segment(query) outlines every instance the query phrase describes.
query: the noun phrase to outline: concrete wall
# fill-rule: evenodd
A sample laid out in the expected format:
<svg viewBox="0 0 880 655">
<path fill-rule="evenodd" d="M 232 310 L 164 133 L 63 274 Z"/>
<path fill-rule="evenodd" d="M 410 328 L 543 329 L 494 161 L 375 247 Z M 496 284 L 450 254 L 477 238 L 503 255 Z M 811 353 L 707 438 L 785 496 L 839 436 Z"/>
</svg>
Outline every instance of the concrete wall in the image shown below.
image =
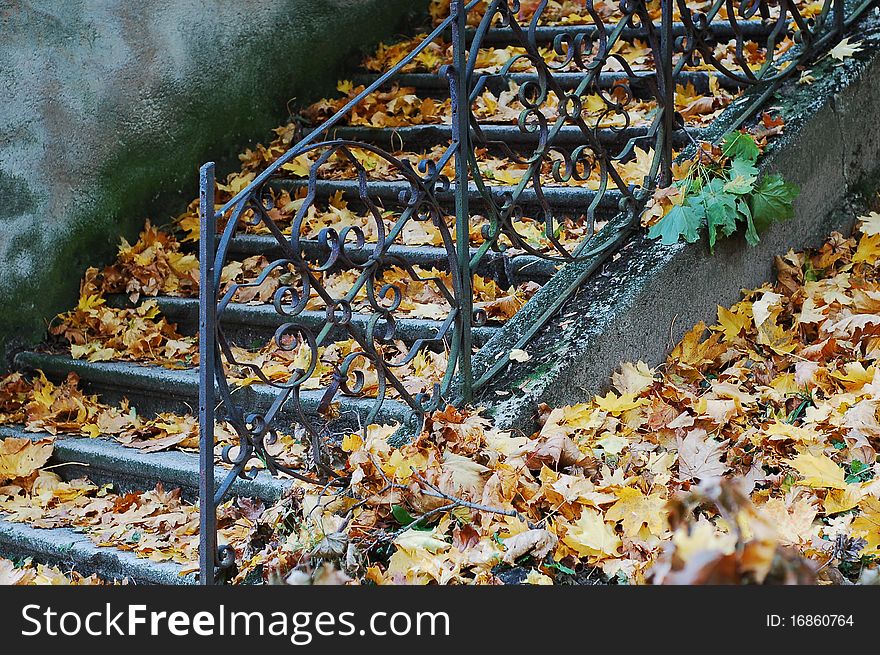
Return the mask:
<svg viewBox="0 0 880 655">
<path fill-rule="evenodd" d="M 289 99 L 307 100 L 333 87 L 340 64 L 351 51 L 393 33 L 406 11 L 424 8 L 424 0 L 63 0 L 0 0 L 0 352 L 6 356 L 16 347 L 41 340 L 47 320 L 75 302 L 79 280 L 85 267 L 110 261 L 122 234 L 132 239 L 147 216 L 163 224 L 197 193 L 197 167 L 206 160 L 227 161 L 226 171 L 243 144 L 270 138 L 269 130 L 286 119 Z"/>
</svg>

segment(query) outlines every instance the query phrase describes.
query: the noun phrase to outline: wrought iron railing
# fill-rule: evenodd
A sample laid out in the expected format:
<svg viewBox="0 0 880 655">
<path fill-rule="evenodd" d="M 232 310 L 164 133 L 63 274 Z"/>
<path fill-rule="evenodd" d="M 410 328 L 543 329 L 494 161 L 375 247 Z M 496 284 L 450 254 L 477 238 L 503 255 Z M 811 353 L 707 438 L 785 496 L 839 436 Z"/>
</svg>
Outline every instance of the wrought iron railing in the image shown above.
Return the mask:
<svg viewBox="0 0 880 655">
<path fill-rule="evenodd" d="M 676 108 L 676 85 L 693 79 L 693 68 L 703 68 L 730 88 L 755 88 L 729 125 L 739 128 L 798 66 L 834 44 L 876 1 L 825 0 L 821 7 L 791 0 L 659 0 L 622 0 L 613 13 L 585 1 L 584 25 L 544 26 L 545 0 L 524 20 L 516 0 L 451 1 L 449 14 L 405 57 L 277 159 L 219 209 L 214 202 L 214 164 L 201 167 L 200 336 L 201 524 L 200 577 L 206 585 L 227 575 L 236 558 L 230 547 L 217 545 L 217 509 L 236 478 L 253 475 L 248 465 L 258 459 L 267 470 L 330 486 L 347 484 L 327 459 L 325 445 L 338 398 L 357 399 L 361 425 L 387 418 L 384 408 L 392 402 L 405 429 L 417 432 L 425 414 L 448 403 L 463 404 L 509 362 L 505 352 L 475 379 L 472 369 L 473 333 L 487 318 L 473 303 L 473 277 L 488 256 L 504 251 L 561 263 L 612 254 L 637 224 L 641 208 L 656 187 L 670 185 L 676 151 L 694 139 Z M 420 54 L 440 38 L 451 42 L 452 59 L 438 72 L 448 86 L 451 103 L 449 145 L 415 164 L 369 142 L 335 137 L 334 131 L 367 97 L 407 71 Z M 286 380 L 267 376 L 258 364 L 239 360 L 223 328 L 224 316 L 239 294 L 275 275 L 283 280 L 272 299 L 281 320 L 272 340 L 279 349 L 297 353 L 299 363 Z M 324 227 L 314 238 L 306 240 L 304 226 L 321 193 L 321 173 L 329 164 L 346 167 L 353 179 L 348 193 L 370 220 L 370 235 L 360 226 Z M 273 237 L 278 255 L 255 281 L 222 284 L 221 273 L 235 236 L 249 225 L 259 225 Z M 395 337 L 408 285 L 429 285 L 449 306 L 431 334 L 404 345 Z M 430 224 L 440 234 L 440 272 L 424 273 L 399 254 L 408 227 L 416 223 Z M 491 88 L 507 89 L 517 115 L 517 151 L 481 118 L 481 94 Z M 447 352 L 446 373 L 427 390 L 413 393 L 398 373 L 422 352 L 434 348 Z M 301 199 L 288 234 L 273 214 L 277 184 L 287 176 L 285 167 L 306 157 L 309 175 L 294 184 Z M 310 445 L 307 467 L 282 465 L 268 450 L 280 428 L 296 425 Z M 246 369 L 273 394 L 269 406 L 257 411 L 237 397 L 227 376 L 227 367 Z M 496 184 L 482 172 L 477 152 L 484 147 L 504 154 L 523 174 L 515 184 Z M 221 459 L 229 468 L 219 485 L 215 484 L 214 424 L 217 418 L 229 422 L 238 436 L 237 446 L 224 448 Z M 341 334 L 351 340 L 347 352 L 339 352 L 330 381 L 315 389 L 322 351 Z M 581 218 L 583 238 L 574 246 L 557 238 L 560 206 L 572 208 Z M 506 63 L 488 71 L 481 64 L 481 53 L 501 40 L 518 48 Z M 647 44 L 644 61 L 637 67 L 619 53 L 622 42 L 638 38 Z M 365 160 L 378 161 L 396 172 L 399 183 L 391 186 L 373 178 Z M 471 243 L 471 203 L 478 202 L 485 216 L 478 246 Z M 342 268 L 355 272 L 344 289 L 326 284 L 325 273 Z M 522 232 L 524 215 L 542 224 L 543 247 Z M 635 156 L 651 155 L 638 180 L 622 174 Z M 614 239 L 597 229 L 597 215 L 616 215 Z M 636 116 L 631 110 L 637 90 L 649 110 Z M 796 43 L 783 54 L 777 46 L 786 35 Z M 455 216 L 449 224 L 443 206 L 452 202 Z M 324 318 L 302 319 L 317 306 Z M 755 41 L 763 56 L 748 56 Z M 365 399 L 368 376 L 376 389 Z M 731 43 L 719 56 L 717 43 Z"/>
</svg>

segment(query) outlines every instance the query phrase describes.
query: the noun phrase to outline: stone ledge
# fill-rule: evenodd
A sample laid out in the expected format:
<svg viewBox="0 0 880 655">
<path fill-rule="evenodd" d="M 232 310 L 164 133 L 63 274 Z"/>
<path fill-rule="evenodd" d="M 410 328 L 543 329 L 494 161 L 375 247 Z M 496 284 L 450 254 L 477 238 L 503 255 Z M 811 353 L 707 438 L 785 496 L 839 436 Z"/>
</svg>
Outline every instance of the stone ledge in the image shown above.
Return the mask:
<svg viewBox="0 0 880 655">
<path fill-rule="evenodd" d="M 0 520 L 0 555 L 8 558 L 19 559 L 30 557 L 39 562 L 57 566 L 63 569 L 75 568 L 77 572 L 86 575 L 96 573 L 108 581 L 124 581 L 149 584 L 176 585 L 196 584 L 196 577 L 193 573 L 181 576 L 181 566 L 170 562 L 157 563 L 138 556 L 134 553 L 111 548 L 96 546 L 86 535 L 67 528 L 39 529 L 23 524 Z"/>
<path fill-rule="evenodd" d="M 144 453 L 104 437 L 95 438 L 59 435 L 55 439 L 52 463 L 66 464 L 54 470 L 66 480 L 85 476 L 97 484 L 112 483 L 120 493 L 136 490 L 148 490 L 154 488 L 159 481 L 168 489 L 180 487 L 187 498 L 196 498 L 198 494 L 199 474 L 198 454 L 181 451 L 164 451 L 152 453 Z M 284 479 L 272 477 L 267 471 L 260 471 L 254 480 L 236 479 L 228 495 L 258 498 L 268 504 L 276 502 L 290 485 Z M 0 430 L 0 438 L 27 438 L 35 440 L 53 436 L 44 432 L 27 432 L 21 427 L 2 426 Z M 229 470 L 218 466 L 215 470 L 215 484 L 219 486 Z"/>
<path fill-rule="evenodd" d="M 25 370 L 41 370 L 51 379 L 63 379 L 71 372 L 76 373 L 88 392 L 100 394 L 102 402 L 113 403 L 127 397 L 140 414 L 147 415 L 165 411 L 194 413 L 197 406 L 199 377 L 197 369 L 167 369 L 159 366 L 138 364 L 129 362 L 90 362 L 61 355 L 25 351 L 18 354 L 15 359 L 16 366 Z M 337 396 L 335 401 L 339 403 L 339 414 L 332 424 L 333 430 L 339 432 L 359 426 L 359 417 L 365 415 L 375 405 L 375 399 Z M 264 384 L 255 384 L 237 389 L 233 393 L 243 407 L 267 409 L 274 402 L 280 390 Z M 380 423 L 406 423 L 411 412 L 408 406 L 397 400 L 389 399 L 382 404 L 376 420 Z M 304 413 L 315 413 L 323 396 L 324 390 L 301 390 L 299 398 Z M 280 415 L 296 418 L 293 400 L 288 400 Z"/>
</svg>

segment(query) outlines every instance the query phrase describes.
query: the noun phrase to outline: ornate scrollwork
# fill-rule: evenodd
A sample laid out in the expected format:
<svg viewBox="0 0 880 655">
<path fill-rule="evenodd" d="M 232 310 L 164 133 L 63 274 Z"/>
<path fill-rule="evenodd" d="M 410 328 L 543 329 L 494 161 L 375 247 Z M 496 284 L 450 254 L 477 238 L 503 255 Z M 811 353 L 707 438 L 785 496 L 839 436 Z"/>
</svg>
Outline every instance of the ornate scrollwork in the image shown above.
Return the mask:
<svg viewBox="0 0 880 655">
<path fill-rule="evenodd" d="M 259 467 L 312 483 L 343 486 L 348 482 L 335 468 L 327 447 L 339 399 L 357 400 L 362 426 L 378 419 L 389 403 L 397 403 L 401 430 L 417 433 L 425 415 L 449 402 L 457 385 L 470 386 L 471 330 L 486 324 L 487 312 L 472 305 L 473 275 L 489 251 L 567 262 L 606 256 L 620 239 L 594 240 L 601 220 L 623 215 L 623 231 L 635 224 L 640 207 L 656 185 L 670 183 L 674 138 L 689 135 L 676 108 L 676 85 L 696 68 L 721 77 L 735 87 L 760 86 L 770 89 L 857 19 L 872 2 L 866 0 L 845 17 L 843 0 L 828 0 L 806 17 L 795 0 L 662 0 L 659 24 L 656 1 L 621 0 L 614 11 L 584 0 L 585 23 L 556 29 L 548 42 L 542 18 L 549 3 L 543 0 L 527 18 L 518 0 L 452 1 L 452 12 L 414 50 L 281 156 L 215 212 L 212 176 L 202 178 L 201 394 L 200 415 L 203 479 L 200 491 L 203 530 L 216 531 L 216 510 L 237 478 L 252 478 Z M 451 29 L 454 61 L 438 71 L 450 83 L 452 138 L 448 146 L 414 163 L 372 143 L 334 137 L 332 131 L 356 105 L 405 70 L 420 53 Z M 273 285 L 268 298 L 278 320 L 264 346 L 284 356 L 285 367 L 270 370 L 227 331 L 225 318 L 266 285 Z M 257 275 L 241 281 L 223 276 L 234 242 L 244 230 L 258 230 L 271 236 L 274 254 Z M 345 195 L 364 219 L 360 224 L 335 223 L 314 228 L 310 221 L 328 194 L 324 184 L 327 172 L 345 172 Z M 406 338 L 402 326 L 412 290 L 428 287 L 445 305 L 429 337 Z M 436 269 L 420 269 L 398 254 L 408 229 L 421 223 L 440 235 Z M 449 355 L 442 379 L 416 389 L 408 386 L 401 372 L 428 351 Z M 273 455 L 283 425 L 295 425 L 310 447 L 297 467 Z M 214 407 L 234 430 L 237 441 L 222 448 L 219 459 L 229 468 L 220 485 L 213 486 Z M 479 103 L 493 89 L 505 97 L 506 108 L 515 112 L 515 138 L 495 127 Z M 496 30 L 503 30 L 513 49 L 507 62 L 481 70 L 479 54 Z M 502 157 L 522 175 L 499 186 L 481 169 L 478 149 Z M 235 565 L 234 551 L 223 547 L 202 561 L 202 581 L 229 576 Z M 485 214 L 477 246 L 472 241 L 469 197 L 476 195 Z M 583 241 L 574 245 L 557 234 L 567 220 L 581 224 Z M 396 182 L 391 195 L 365 162 L 393 171 Z M 623 54 L 627 38 L 645 44 L 637 64 Z M 244 375 L 260 389 L 243 401 L 235 383 Z M 295 195 L 294 211 L 278 206 L 279 188 Z M 449 223 L 440 198 L 455 198 L 454 226 Z M 785 54 L 778 46 L 786 36 L 796 44 Z M 535 242 L 535 224 L 541 227 L 540 243 Z"/>
<path fill-rule="evenodd" d="M 608 85 L 605 80 L 610 61 L 627 80 L 640 78 L 625 59 L 613 51 L 623 29 L 644 29 L 650 39 L 655 31 L 643 1 L 620 2 L 621 19 L 613 26 L 607 25 L 589 0 L 584 5 L 592 20 L 592 29 L 557 33 L 552 40 L 553 59 L 548 61 L 537 46 L 536 31 L 547 3 L 540 3 L 526 26 L 519 23 L 517 3 L 495 0 L 490 3 L 476 32 L 470 52 L 469 70 L 474 71 L 481 39 L 500 26 L 510 31 L 522 52 L 514 55 L 497 73 L 473 74 L 472 99 L 492 81 L 502 80 L 513 86 L 511 73 L 526 70 L 531 76 L 516 88 L 516 97 L 521 109 L 516 124 L 521 133 L 532 138 L 527 155 L 515 152 L 505 143 L 486 138 L 480 119 L 472 112 L 471 124 L 476 144 L 499 151 L 505 158 L 526 168 L 519 183 L 512 189 L 497 193 L 483 178 L 477 161 L 472 158 L 470 172 L 487 205 L 488 223 L 483 227 L 484 250 L 504 250 L 562 261 L 578 260 L 578 253 L 555 236 L 560 220 L 547 196 L 547 187 L 585 186 L 593 190 L 593 201 L 579 210 L 591 236 L 599 207 L 619 208 L 638 204 L 632 185 L 620 174 L 620 164 L 632 158 L 636 144 L 649 144 L 656 132 L 656 125 L 646 125 L 641 132 L 616 147 L 617 136 L 631 132 L 635 122 L 629 110 L 635 97 L 628 83 Z M 536 245 L 517 229 L 526 215 L 543 224 L 543 245 Z M 577 83 L 568 88 L 557 79 L 560 73 L 579 73 Z M 565 128 L 576 128 L 580 139 L 561 141 L 560 134 Z"/>
</svg>

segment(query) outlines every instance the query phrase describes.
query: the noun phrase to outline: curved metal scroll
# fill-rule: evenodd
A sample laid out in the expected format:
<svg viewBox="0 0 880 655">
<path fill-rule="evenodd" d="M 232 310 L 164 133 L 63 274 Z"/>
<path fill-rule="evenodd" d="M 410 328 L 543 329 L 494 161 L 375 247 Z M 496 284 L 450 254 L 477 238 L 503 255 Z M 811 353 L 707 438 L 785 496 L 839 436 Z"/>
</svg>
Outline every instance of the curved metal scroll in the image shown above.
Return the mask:
<svg viewBox="0 0 880 655">
<path fill-rule="evenodd" d="M 674 149 L 693 138 L 676 108 L 676 87 L 697 69 L 708 70 L 731 89 L 758 88 L 755 98 L 733 123 L 735 129 L 800 65 L 841 37 L 876 1 L 827 0 L 807 17 L 794 0 L 661 0 L 659 19 L 654 2 L 622 0 L 613 12 L 584 0 L 586 23 L 549 29 L 544 23 L 547 0 L 528 13 L 514 0 L 451 0 L 451 13 L 404 58 L 276 160 L 220 207 L 214 207 L 214 164 L 201 168 L 200 249 L 200 573 L 204 585 L 229 576 L 235 565 L 235 552 L 217 544 L 217 509 L 238 479 L 255 476 L 253 465 L 321 485 L 347 484 L 328 456 L 329 425 L 339 399 L 357 404 L 362 422 L 387 419 L 391 404 L 404 427 L 417 432 L 425 414 L 454 399 L 463 403 L 507 363 L 504 356 L 473 381 L 471 331 L 486 318 L 473 308 L 473 276 L 489 252 L 536 257 L 556 262 L 600 261 L 621 244 L 655 186 L 670 185 Z M 451 34 L 452 60 L 438 72 L 450 85 L 452 139 L 436 160 L 412 161 L 371 144 L 333 137 L 333 130 L 370 94 L 385 86 L 447 32 Z M 224 320 L 243 298 L 270 283 L 278 325 L 266 346 L 291 357 L 287 370 L 269 372 L 226 333 Z M 346 201 L 357 206 L 369 226 L 324 226 L 308 240 L 310 212 L 320 206 L 322 172 L 345 169 L 351 180 Z M 222 274 L 238 234 L 255 226 L 272 236 L 275 254 L 253 281 L 237 282 Z M 427 286 L 447 305 L 431 336 L 405 344 L 398 328 L 409 289 Z M 409 227 L 421 221 L 440 234 L 443 271 L 419 270 L 395 253 Z M 399 372 L 427 350 L 447 353 L 443 378 L 428 390 L 412 391 Z M 280 425 L 294 426 L 309 446 L 301 468 L 272 456 Z M 486 95 L 497 94 L 515 114 L 515 149 L 484 108 Z M 495 184 L 481 167 L 481 152 L 508 160 L 522 175 L 513 183 Z M 504 65 L 483 71 L 479 59 L 499 31 L 514 48 Z M 223 448 L 218 457 L 226 466 L 215 479 L 214 418 L 230 423 L 238 441 Z M 391 198 L 366 162 L 379 162 L 400 180 L 402 192 Z M 276 203 L 281 186 L 296 191 L 296 214 L 282 222 Z M 620 51 L 632 38 L 645 42 L 644 60 L 636 67 Z M 471 244 L 472 199 L 485 208 L 480 240 Z M 574 245 L 558 236 L 561 223 L 576 222 L 585 237 Z M 258 383 L 246 398 L 230 379 L 233 370 Z M 598 234 L 601 220 L 617 220 L 621 238 Z M 440 198 L 451 194 L 455 201 L 454 224 L 448 223 Z M 303 179 L 290 183 L 285 170 L 294 165 L 308 169 Z M 523 227 L 540 225 L 543 242 L 536 244 Z M 792 36 L 795 46 L 782 54 L 778 44 Z M 347 346 L 327 355 L 341 337 Z M 542 326 L 538 320 L 524 340 Z M 442 172 L 454 169 L 454 180 Z"/>
</svg>

